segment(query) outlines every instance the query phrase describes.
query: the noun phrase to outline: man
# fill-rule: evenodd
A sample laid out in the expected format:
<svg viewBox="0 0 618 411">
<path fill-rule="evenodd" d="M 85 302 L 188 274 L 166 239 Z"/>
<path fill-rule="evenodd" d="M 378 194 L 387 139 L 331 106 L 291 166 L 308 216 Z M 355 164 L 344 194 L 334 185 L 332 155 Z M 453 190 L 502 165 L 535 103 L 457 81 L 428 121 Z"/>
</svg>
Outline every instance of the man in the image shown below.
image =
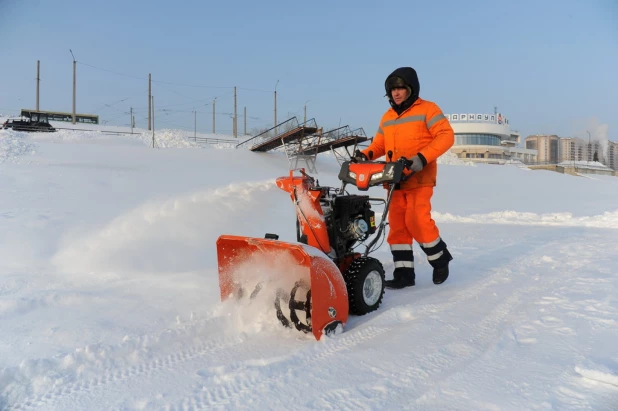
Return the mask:
<svg viewBox="0 0 618 411">
<path fill-rule="evenodd" d="M 431 215 L 431 200 L 437 176 L 437 158 L 446 152 L 454 143 L 454 132 L 449 122 L 435 103 L 419 98 L 420 86 L 416 71 L 410 67 L 400 67 L 389 75 L 384 84 L 391 107 L 383 116 L 373 142 L 365 150 L 356 152 L 353 161 L 361 161 L 369 159 L 377 159 L 391 151 L 393 156 L 386 161 L 396 161 L 404 157 L 407 161 L 408 167 L 414 174 L 407 180 L 401 183 L 399 189 L 395 190 L 392 197 L 388 219 L 390 229 L 387 240 L 390 246 L 395 268 L 392 280 L 386 281 L 386 288 L 397 289 L 415 285 L 413 249 L 413 239 L 418 242 L 433 269 L 433 283 L 442 284 L 449 276 L 449 263 L 453 258 L 447 248 Z"/>
</svg>

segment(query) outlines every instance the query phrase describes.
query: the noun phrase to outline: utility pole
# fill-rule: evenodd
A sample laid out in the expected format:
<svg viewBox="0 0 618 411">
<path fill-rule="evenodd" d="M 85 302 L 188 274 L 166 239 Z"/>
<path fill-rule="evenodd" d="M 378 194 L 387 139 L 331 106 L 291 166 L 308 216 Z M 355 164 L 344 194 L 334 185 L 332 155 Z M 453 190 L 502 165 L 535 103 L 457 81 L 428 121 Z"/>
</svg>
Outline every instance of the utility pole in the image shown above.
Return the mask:
<svg viewBox="0 0 618 411">
<path fill-rule="evenodd" d="M 247 120 L 246 109 L 246 105 L 244 108 L 244 134 L 242 135 L 247 135 Z"/>
<path fill-rule="evenodd" d="M 152 141 L 153 149 L 155 146 L 155 136 L 154 117 L 154 96 L 151 96 L 151 100 L 152 114 Z"/>
<path fill-rule="evenodd" d="M 236 85 L 234 88 L 234 112 L 233 129 L 234 137 L 236 138 L 238 137 L 237 132 L 237 100 Z"/>
<path fill-rule="evenodd" d="M 39 111 L 39 93 L 40 87 L 39 89 L 40 81 L 40 60 L 37 60 L 37 75 L 36 94 L 36 111 Z"/>
<path fill-rule="evenodd" d="M 148 81 L 148 130 L 151 130 L 151 121 L 152 103 L 151 84 L 151 75 L 149 72 Z"/>
<path fill-rule="evenodd" d="M 73 103 L 72 120 L 72 124 L 76 124 L 76 62 L 73 54 L 71 49 L 70 49 L 73 59 Z"/>
<path fill-rule="evenodd" d="M 278 79 L 274 90 L 274 124 L 275 130 L 274 128 L 275 133 L 275 137 L 278 133 L 277 132 L 277 93 L 276 89 L 279 81 Z"/>
<path fill-rule="evenodd" d="M 131 106 L 130 111 L 130 118 L 131 130 L 131 134 L 133 134 L 134 121 L 133 118 L 133 111 Z"/>
<path fill-rule="evenodd" d="M 212 133 L 215 134 L 215 113 L 216 99 L 217 98 L 213 99 L 213 104 L 212 121 Z"/>
<path fill-rule="evenodd" d="M 194 111 L 194 138 L 196 142 L 196 111 Z"/>
<path fill-rule="evenodd" d="M 307 120 L 307 103 L 312 100 L 308 100 L 305 102 L 304 109 L 304 124 L 306 124 Z"/>
</svg>

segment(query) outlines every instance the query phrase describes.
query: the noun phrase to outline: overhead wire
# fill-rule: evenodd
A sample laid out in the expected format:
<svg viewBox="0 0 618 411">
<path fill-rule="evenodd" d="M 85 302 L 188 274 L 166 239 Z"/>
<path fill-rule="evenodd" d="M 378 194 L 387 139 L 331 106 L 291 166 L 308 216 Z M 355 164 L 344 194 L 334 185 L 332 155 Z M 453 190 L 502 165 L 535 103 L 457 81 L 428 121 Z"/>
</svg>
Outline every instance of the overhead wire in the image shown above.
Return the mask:
<svg viewBox="0 0 618 411">
<path fill-rule="evenodd" d="M 193 98 L 163 85 L 199 88 L 222 89 L 227 91 L 212 98 L 215 102 L 223 100 L 230 96 L 234 93 L 234 89 L 239 90 L 264 93 L 270 93 L 275 90 L 267 90 L 245 87 L 219 86 L 192 84 L 171 81 L 157 80 L 151 78 L 150 81 L 163 89 L 182 97 L 193 101 L 189 102 L 159 106 L 157 110 L 173 107 L 182 107 L 193 106 L 193 110 L 176 110 L 179 112 L 197 113 L 195 102 L 202 103 L 201 107 L 209 106 L 211 98 L 205 99 Z M 101 67 L 88 63 L 77 61 L 78 64 L 116 75 L 139 80 L 148 81 L 148 77 L 129 74 Z M 122 113 L 122 115 L 130 114 L 113 106 L 124 102 L 136 96 L 137 94 L 109 103 L 105 103 L 100 107 L 98 107 L 95 111 L 105 110 L 107 108 L 112 108 Z M 133 107 L 133 112 L 149 109 L 147 107 Z M 259 117 L 253 117 L 247 116 L 247 120 L 258 121 L 263 120 Z M 214 115 L 220 115 L 233 116 L 233 113 L 217 112 Z M 237 117 L 244 118 L 242 114 Z M 207 114 L 205 111 L 200 113 Z M 138 94 L 146 93 L 144 92 Z"/>
<path fill-rule="evenodd" d="M 147 92 L 147 90 L 146 90 L 139 93 L 136 93 L 130 96 L 124 98 L 120 100 L 115 101 L 111 103 L 104 103 L 99 107 L 96 109 L 92 111 L 96 112 L 105 109 L 105 107 L 109 107 L 120 103 L 135 97 L 135 96 L 140 95 Z"/>
<path fill-rule="evenodd" d="M 205 88 L 220 89 L 233 89 L 235 86 L 215 86 L 209 85 L 187 84 L 161 80 L 151 79 L 151 82 L 161 84 L 173 85 L 185 87 Z M 79 61 L 76 62 L 79 64 L 90 67 L 95 69 L 130 78 L 142 80 L 146 81 L 149 79 L 147 77 L 143 77 L 122 73 L 116 71 L 103 68 L 90 64 Z M 260 92 L 269 93 L 275 90 L 265 90 L 252 88 L 240 87 L 236 86 L 237 90 L 242 90 Z"/>
</svg>

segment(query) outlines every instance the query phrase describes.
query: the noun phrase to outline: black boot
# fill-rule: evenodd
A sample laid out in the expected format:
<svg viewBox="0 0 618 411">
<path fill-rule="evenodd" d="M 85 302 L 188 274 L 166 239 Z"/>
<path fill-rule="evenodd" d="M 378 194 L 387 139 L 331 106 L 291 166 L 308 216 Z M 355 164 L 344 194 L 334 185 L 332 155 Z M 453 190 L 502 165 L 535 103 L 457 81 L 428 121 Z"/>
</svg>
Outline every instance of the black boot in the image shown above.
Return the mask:
<svg viewBox="0 0 618 411">
<path fill-rule="evenodd" d="M 421 243 L 420 246 L 426 254 L 428 261 L 433 268 L 433 280 L 434 284 L 442 284 L 449 277 L 449 269 L 448 267 L 449 263 L 453 258 L 448 250 L 446 244 L 439 236 L 438 239 L 430 243 Z"/>
<path fill-rule="evenodd" d="M 437 259 L 429 262 L 433 268 L 433 284 L 441 284 L 446 281 L 449 275 L 449 263 L 453 258 L 447 249 L 444 249 L 443 254 Z"/>
<path fill-rule="evenodd" d="M 389 280 L 385 281 L 385 287 L 391 289 L 399 289 L 415 285 L 415 275 L 414 268 L 404 267 L 399 267 L 394 270 L 393 275 L 393 280 Z"/>
</svg>

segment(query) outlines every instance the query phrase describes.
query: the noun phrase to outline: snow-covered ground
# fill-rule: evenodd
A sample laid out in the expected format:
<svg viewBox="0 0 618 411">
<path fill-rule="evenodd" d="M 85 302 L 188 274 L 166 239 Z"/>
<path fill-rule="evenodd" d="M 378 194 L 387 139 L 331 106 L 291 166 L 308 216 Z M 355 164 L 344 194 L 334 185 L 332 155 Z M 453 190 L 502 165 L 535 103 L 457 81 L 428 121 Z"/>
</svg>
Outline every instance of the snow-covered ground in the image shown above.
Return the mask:
<svg viewBox="0 0 618 411">
<path fill-rule="evenodd" d="M 611 171 L 611 168 L 597 161 L 584 161 L 580 160 L 576 161 L 563 161 L 557 164 L 560 166 L 567 167 L 586 168 L 594 170 L 602 170 Z"/>
<path fill-rule="evenodd" d="M 283 153 L 260 154 L 242 150 L 197 147 L 175 131 L 157 131 L 158 150 L 150 147 L 149 133 L 119 136 L 81 130 L 38 135 L 2 130 L 0 134 L 0 409 L 23 410 L 229 409 L 368 410 L 386 409 L 453 410 L 618 410 L 618 177 L 588 175 L 579 177 L 509 165 L 467 165 L 451 157 L 442 157 L 433 205 L 435 218 L 454 257 L 449 280 L 439 287 L 432 284 L 430 267 L 415 244 L 417 286 L 387 293 L 379 310 L 362 317 L 350 317 L 343 333 L 317 341 L 311 336 L 282 328 L 273 313 L 219 301 L 215 240 L 221 233 L 262 237 L 266 232 L 278 233 L 283 241 L 295 241 L 295 213 L 288 194 L 275 187 L 274 179 L 290 173 Z M 338 165 L 333 157 L 321 154 L 317 163 L 319 183 L 338 187 Z M 393 267 L 386 244 L 377 253 L 390 277 Z M 383 197 L 382 188 L 369 193 Z"/>
</svg>

